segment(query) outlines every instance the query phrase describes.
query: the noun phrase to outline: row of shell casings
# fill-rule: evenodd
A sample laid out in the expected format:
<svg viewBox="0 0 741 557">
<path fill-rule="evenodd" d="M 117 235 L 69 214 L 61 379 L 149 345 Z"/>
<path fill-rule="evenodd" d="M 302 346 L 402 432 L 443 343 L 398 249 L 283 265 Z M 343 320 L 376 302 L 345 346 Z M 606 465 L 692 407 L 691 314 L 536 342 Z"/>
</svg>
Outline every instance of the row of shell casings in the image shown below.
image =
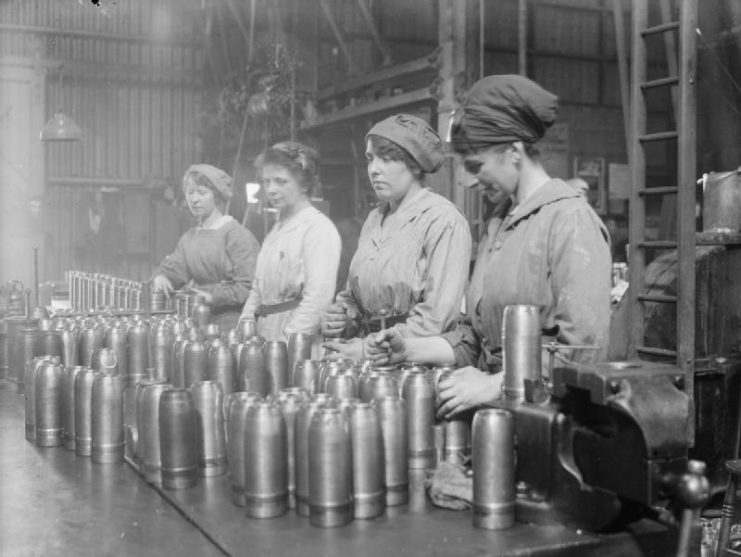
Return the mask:
<svg viewBox="0 0 741 557">
<path fill-rule="evenodd" d="M 54 447 L 63 446 L 81 456 L 91 456 L 93 462 L 102 463 L 122 462 L 124 457 L 123 407 L 123 379 L 120 375 L 96 371 L 89 367 L 80 366 L 64 368 L 58 356 L 38 356 L 28 362 L 25 373 L 25 438 L 40 447 Z"/>
<path fill-rule="evenodd" d="M 399 368 L 386 366 L 376 367 L 361 363 L 344 360 L 325 360 L 321 361 L 306 360 L 296 363 L 293 374 L 293 385 L 314 392 L 327 393 L 339 399 L 357 398 L 367 402 L 397 393 L 406 402 L 409 446 L 409 466 L 414 469 L 426 469 L 434 467 L 441 459 L 461 464 L 469 458 L 471 449 L 470 432 L 470 417 L 436 422 L 435 413 L 438 402 L 437 389 L 439 378 L 452 371 L 446 368 L 436 368 L 432 370 L 417 364 L 404 365 Z"/>
<path fill-rule="evenodd" d="M 77 311 L 93 311 L 101 307 L 136 310 L 142 309 L 143 288 L 141 283 L 127 279 L 96 273 L 91 273 L 79 271 L 68 271 L 66 275 L 70 294 L 70 302 L 71 308 Z"/>
<path fill-rule="evenodd" d="M 355 519 L 369 519 L 382 515 L 386 507 L 406 504 L 409 499 L 409 486 L 404 401 L 398 397 L 388 397 L 369 403 L 354 399 L 339 400 L 325 393 L 311 395 L 302 389 L 292 387 L 266 399 L 254 393 L 235 392 L 227 400 L 227 439 L 229 459 L 229 477 L 234 505 L 244 506 L 248 517 L 265 518 L 280 516 L 293 507 L 300 516 L 308 516 L 313 525 L 324 527 L 342 526 Z"/>
</svg>

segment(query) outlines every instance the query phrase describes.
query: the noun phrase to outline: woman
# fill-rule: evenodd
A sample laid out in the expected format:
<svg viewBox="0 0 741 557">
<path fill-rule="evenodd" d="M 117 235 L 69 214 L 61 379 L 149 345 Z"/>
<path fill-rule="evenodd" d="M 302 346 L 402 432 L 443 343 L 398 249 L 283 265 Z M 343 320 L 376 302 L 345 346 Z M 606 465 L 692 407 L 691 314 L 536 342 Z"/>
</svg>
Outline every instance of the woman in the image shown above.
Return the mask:
<svg viewBox="0 0 741 557">
<path fill-rule="evenodd" d="M 318 334 L 320 327 L 320 316 L 334 297 L 341 247 L 340 237 L 333 223 L 311 203 L 310 197 L 318 182 L 316 151 L 296 142 L 282 142 L 271 147 L 261 154 L 256 161 L 265 194 L 271 205 L 279 211 L 279 219 L 266 237 L 258 257 L 254 287 L 242 311 L 242 319 L 256 319 L 258 334 L 269 340 L 287 340 L 292 333 Z"/>
<path fill-rule="evenodd" d="M 206 163 L 189 166 L 182 180 L 182 186 L 188 207 L 197 220 L 197 225 L 182 236 L 173 253 L 167 256 L 155 273 L 152 281 L 153 289 L 169 296 L 174 289 L 186 286 L 202 296 L 211 307 L 212 320 L 224 331 L 236 326 L 243 305 L 250 291 L 259 246 L 254 236 L 232 217 L 225 214 L 228 202 L 232 196 L 231 178 L 223 171 Z"/>
<path fill-rule="evenodd" d="M 496 208 L 480 245 L 474 271 L 467 292 L 468 318 L 456 330 L 446 335 L 425 339 L 404 339 L 393 331 L 386 331 L 367 341 L 367 349 L 373 359 L 384 362 L 388 349 L 394 362 L 407 359 L 438 364 L 453 364 L 460 368 L 440 384 L 441 405 L 437 415 L 447 417 L 498 398 L 503 374 L 490 375 L 490 371 L 498 371 L 503 309 L 510 304 L 531 304 L 539 306 L 543 335 L 566 345 L 592 345 L 595 349 L 572 349 L 563 355 L 581 363 L 603 359 L 607 347 L 610 315 L 609 303 L 611 272 L 609 237 L 602 222 L 580 194 L 560 179 L 551 179 L 539 161 L 536 143 L 555 120 L 558 98 L 526 78 L 514 74 L 485 77 L 472 87 L 462 107 L 462 113 L 453 126 L 451 140 L 466 169 L 475 179 L 474 184 L 493 200 L 503 200 Z"/>
<path fill-rule="evenodd" d="M 443 162 L 442 142 L 436 132 L 420 118 L 400 113 L 377 123 L 366 136 L 366 154 L 368 176 L 381 203 L 366 219 L 350 267 L 346 291 L 339 292 L 335 304 L 324 314 L 323 331 L 326 336 L 363 336 L 392 325 L 402 336 L 434 336 L 451 329 L 459 312 L 468 274 L 471 240 L 468 223 L 454 204 L 425 187 L 425 175 L 439 169 Z M 327 343 L 326 347 L 337 350 L 344 356 L 359 358 L 362 344 L 358 339 L 350 343 Z"/>
</svg>

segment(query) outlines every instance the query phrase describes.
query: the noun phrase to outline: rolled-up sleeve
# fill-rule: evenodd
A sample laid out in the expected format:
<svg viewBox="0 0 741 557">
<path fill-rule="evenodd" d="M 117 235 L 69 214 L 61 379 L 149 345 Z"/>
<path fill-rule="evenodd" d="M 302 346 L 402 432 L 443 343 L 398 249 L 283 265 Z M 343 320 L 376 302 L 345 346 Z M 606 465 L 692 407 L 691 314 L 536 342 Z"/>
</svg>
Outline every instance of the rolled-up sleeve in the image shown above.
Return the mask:
<svg viewBox="0 0 741 557">
<path fill-rule="evenodd" d="M 173 252 L 165 257 L 158 268 L 154 271 L 153 276 L 163 275 L 169 279 L 175 289 L 179 288 L 186 284 L 191 279 L 188 275 L 185 253 L 185 249 L 184 245 L 186 241 L 186 235 L 191 232 L 186 232 L 179 240 Z"/>
<path fill-rule="evenodd" d="M 252 234 L 244 228 L 240 226 L 229 231 L 225 238 L 225 251 L 231 265 L 233 276 L 230 280 L 214 284 L 211 290 L 213 307 L 235 306 L 242 304 L 248 299 L 254 278 L 257 256 L 259 252 L 259 244 Z"/>
<path fill-rule="evenodd" d="M 611 271 L 611 257 L 606 232 L 591 213 L 585 208 L 556 221 L 550 235 L 549 263 L 552 290 L 555 303 L 548 327 L 557 326 L 557 340 L 563 344 L 596 346 L 596 350 L 575 350 L 562 354 L 576 361 L 583 362 L 601 361 L 605 357 L 609 340 Z"/>
<path fill-rule="evenodd" d="M 332 223 L 328 221 L 324 224 L 311 226 L 306 232 L 302 241 L 302 249 L 301 253 L 305 272 L 305 282 L 301 293 L 302 298 L 298 307 L 294 312 L 290 321 L 285 328 L 285 334 L 304 332 L 312 334 L 318 330 L 322 314 L 332 302 L 336 288 L 336 282 L 341 249 L 341 240 L 339 234 Z"/>
<path fill-rule="evenodd" d="M 476 367 L 479 365 L 481 354 L 481 338 L 468 318 L 465 318 L 458 321 L 454 329 L 441 335 L 441 337 L 449 343 L 454 351 L 456 366 L 461 367 L 471 366 Z"/>
<path fill-rule="evenodd" d="M 427 269 L 423 281 L 423 300 L 410 308 L 410 315 L 406 322 L 396 326 L 402 335 L 419 337 L 436 335 L 451 328 L 459 315 L 461 303 L 468 279 L 471 253 L 471 237 L 468 223 L 454 207 L 446 207 L 433 217 L 424 239 L 423 254 L 427 261 Z"/>
</svg>

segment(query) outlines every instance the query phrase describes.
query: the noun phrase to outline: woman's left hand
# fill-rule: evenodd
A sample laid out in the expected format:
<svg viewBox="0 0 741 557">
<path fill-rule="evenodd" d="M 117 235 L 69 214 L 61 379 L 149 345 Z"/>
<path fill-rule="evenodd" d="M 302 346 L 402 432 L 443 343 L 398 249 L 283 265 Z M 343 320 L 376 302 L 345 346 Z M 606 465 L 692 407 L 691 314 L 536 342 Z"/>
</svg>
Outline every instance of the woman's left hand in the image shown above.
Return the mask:
<svg viewBox="0 0 741 557">
<path fill-rule="evenodd" d="M 440 404 L 437 413 L 437 417 L 446 419 L 472 408 L 490 403 L 500 398 L 503 378 L 504 373 L 490 374 L 470 366 L 455 370 L 451 375 L 439 383 L 438 388 Z"/>
<path fill-rule="evenodd" d="M 363 359 L 363 340 L 360 338 L 354 338 L 345 342 L 333 341 L 329 341 L 322 344 L 323 348 L 331 351 L 324 356 L 331 359 L 342 359 L 344 358 L 359 361 Z"/>
<path fill-rule="evenodd" d="M 210 306 L 213 302 L 213 298 L 210 292 L 205 291 L 203 290 L 192 288 L 191 291 L 197 295 L 202 296 L 204 299 L 206 304 Z"/>
</svg>

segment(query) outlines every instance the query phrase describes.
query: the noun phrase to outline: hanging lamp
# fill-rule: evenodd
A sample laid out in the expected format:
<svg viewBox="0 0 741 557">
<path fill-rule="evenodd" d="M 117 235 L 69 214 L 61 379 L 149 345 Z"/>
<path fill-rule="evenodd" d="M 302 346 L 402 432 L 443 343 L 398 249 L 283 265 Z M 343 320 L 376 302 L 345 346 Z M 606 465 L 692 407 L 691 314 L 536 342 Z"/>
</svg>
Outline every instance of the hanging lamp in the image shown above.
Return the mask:
<svg viewBox="0 0 741 557">
<path fill-rule="evenodd" d="M 60 108 L 53 115 L 44 126 L 40 133 L 40 141 L 81 141 L 83 135 L 80 127 L 71 117 L 66 115 Z M 59 70 L 59 96 L 62 97 L 63 71 L 63 65 Z"/>
</svg>

